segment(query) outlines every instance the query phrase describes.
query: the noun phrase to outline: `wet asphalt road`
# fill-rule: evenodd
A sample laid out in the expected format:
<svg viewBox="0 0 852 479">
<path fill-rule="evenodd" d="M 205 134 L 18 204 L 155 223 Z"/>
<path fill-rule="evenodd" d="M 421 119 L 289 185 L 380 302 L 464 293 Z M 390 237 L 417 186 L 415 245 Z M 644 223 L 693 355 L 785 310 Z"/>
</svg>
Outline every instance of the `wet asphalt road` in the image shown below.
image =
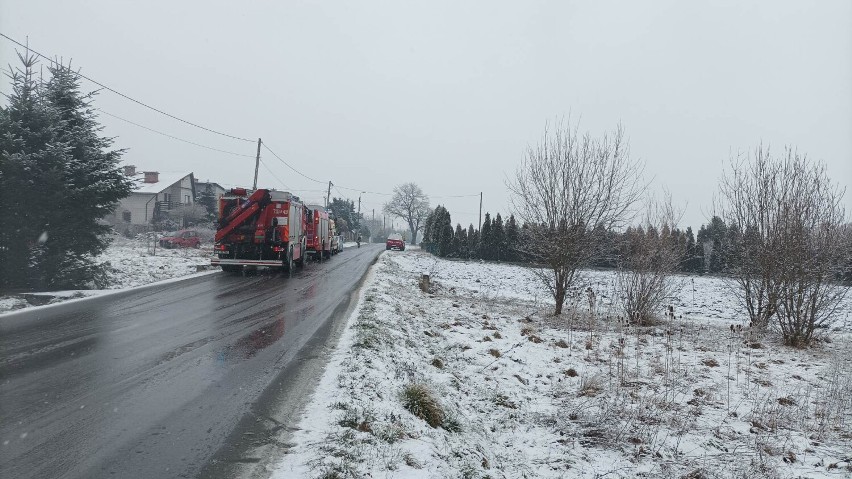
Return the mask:
<svg viewBox="0 0 852 479">
<path fill-rule="evenodd" d="M 270 389 L 284 390 L 306 349 L 321 346 L 334 319 L 341 319 L 352 298 L 354 289 L 381 250 L 377 245 L 347 250 L 322 264 L 312 263 L 289 278 L 280 274 L 232 275 L 219 273 L 4 317 L 0 315 L 0 478 L 181 477 L 231 475 L 212 466 L 231 453 L 239 454 L 239 439 L 246 424 L 253 424 L 252 409 L 273 407 L 260 401 L 275 401 Z"/>
</svg>

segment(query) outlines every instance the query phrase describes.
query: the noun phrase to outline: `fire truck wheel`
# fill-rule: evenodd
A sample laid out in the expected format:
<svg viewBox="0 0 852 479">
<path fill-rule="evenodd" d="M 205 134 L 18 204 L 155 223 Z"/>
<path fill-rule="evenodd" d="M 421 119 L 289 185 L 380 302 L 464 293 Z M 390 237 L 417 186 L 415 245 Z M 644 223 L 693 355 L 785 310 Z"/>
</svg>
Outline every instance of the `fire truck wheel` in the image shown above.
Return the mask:
<svg viewBox="0 0 852 479">
<path fill-rule="evenodd" d="M 293 252 L 292 248 L 290 248 L 285 259 L 283 261 L 283 267 L 284 271 L 289 273 L 293 271 L 294 269 Z"/>
</svg>

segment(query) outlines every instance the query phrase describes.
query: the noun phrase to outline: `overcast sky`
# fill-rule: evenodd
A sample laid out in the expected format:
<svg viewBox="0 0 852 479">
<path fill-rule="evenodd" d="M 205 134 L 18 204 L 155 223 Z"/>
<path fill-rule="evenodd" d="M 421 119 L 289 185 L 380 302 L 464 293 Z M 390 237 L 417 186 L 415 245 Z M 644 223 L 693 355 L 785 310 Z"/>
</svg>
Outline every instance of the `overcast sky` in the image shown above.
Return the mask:
<svg viewBox="0 0 852 479">
<path fill-rule="evenodd" d="M 679 2 L 553 2 L 338 2 L 84 1 L 0 0 L 0 31 L 44 53 L 70 59 L 86 75 L 128 95 L 196 123 L 241 137 L 260 138 L 285 160 L 309 176 L 338 185 L 332 196 L 362 197 L 362 211 L 379 213 L 387 193 L 400 183 L 414 181 L 464 225 L 477 220 L 479 192 L 484 192 L 484 212 L 508 212 L 505 179 L 513 173 L 528 144 L 538 141 L 546 121 L 568 115 L 581 122 L 581 129 L 599 135 L 622 122 L 630 139 L 632 156 L 643 160 L 653 189 L 669 188 L 675 201 L 687 207 L 682 224 L 696 227 L 708 217 L 720 172 L 732 153 L 749 150 L 762 141 L 780 151 L 787 143 L 828 164 L 830 174 L 844 187 L 852 183 L 852 7 L 849 1 Z M 251 185 L 255 160 L 206 150 L 165 138 L 113 118 L 102 117 L 107 134 L 117 136 L 116 146 L 128 149 L 123 161 L 144 170 L 195 172 L 196 177 L 231 185 Z M 105 91 L 95 101 L 104 111 L 185 139 L 252 156 L 257 145 L 221 137 L 182 124 Z M 311 199 L 322 198 L 325 186 L 299 176 L 264 150 L 259 185 L 288 189 Z M 15 65 L 13 45 L 0 38 L 0 63 Z M 0 92 L 9 93 L 9 79 L 2 78 Z M 852 210 L 852 190 L 846 194 L 847 210 Z"/>
</svg>

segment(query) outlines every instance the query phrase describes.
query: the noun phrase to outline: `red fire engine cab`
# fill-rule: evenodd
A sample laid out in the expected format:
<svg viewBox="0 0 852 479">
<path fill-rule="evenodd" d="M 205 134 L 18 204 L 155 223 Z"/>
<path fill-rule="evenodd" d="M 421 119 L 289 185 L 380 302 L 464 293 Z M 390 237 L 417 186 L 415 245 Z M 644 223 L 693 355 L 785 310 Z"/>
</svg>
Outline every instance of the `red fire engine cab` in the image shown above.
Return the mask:
<svg viewBox="0 0 852 479">
<path fill-rule="evenodd" d="M 277 267 L 289 272 L 293 270 L 295 265 L 303 266 L 306 248 L 305 223 L 306 217 L 305 208 L 298 198 L 288 192 L 266 189 L 258 189 L 250 193 L 244 188 L 233 188 L 219 199 L 219 213 L 218 228 L 215 236 L 214 257 L 211 261 L 212 266 L 220 266 L 225 272 L 239 272 L 245 267 Z"/>
</svg>

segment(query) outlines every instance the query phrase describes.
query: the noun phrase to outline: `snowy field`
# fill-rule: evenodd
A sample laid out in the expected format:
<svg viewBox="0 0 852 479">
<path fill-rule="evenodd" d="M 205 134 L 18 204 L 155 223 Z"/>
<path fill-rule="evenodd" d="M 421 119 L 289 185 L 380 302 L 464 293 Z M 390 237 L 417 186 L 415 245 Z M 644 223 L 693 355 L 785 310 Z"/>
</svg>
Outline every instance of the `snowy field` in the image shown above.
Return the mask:
<svg viewBox="0 0 852 479">
<path fill-rule="evenodd" d="M 19 295 L 0 296 L 0 314 L 23 308 L 32 306 L 33 299 L 45 299 L 36 303 L 54 304 L 58 302 L 102 294 L 106 291 L 131 288 L 169 279 L 195 274 L 209 265 L 213 247 L 209 245 L 199 248 L 165 249 L 158 246 L 156 250 L 144 240 L 129 239 L 117 236 L 106 250 L 98 259 L 98 263 L 108 263 L 108 272 L 111 286 L 106 290 L 87 290 L 51 292 L 40 295 L 30 295 L 30 301 Z"/>
<path fill-rule="evenodd" d="M 274 468 L 273 478 L 406 477 L 428 478 L 721 477 L 852 477 L 852 343 L 849 332 L 849 302 L 833 324 L 834 336 L 802 351 L 781 346 L 774 332 L 760 338 L 730 325 L 745 322 L 724 281 L 712 278 L 685 278 L 680 297 L 674 300 L 675 318 L 657 327 L 638 329 L 621 325 L 606 305 L 613 292 L 611 273 L 590 272 L 587 276 L 600 299 L 593 317 L 586 302 L 557 320 L 546 315 L 550 302 L 528 269 L 514 266 L 441 260 L 418 252 L 384 253 L 366 281 L 357 308 L 296 430 L 282 437 L 289 451 Z M 432 274 L 432 290 L 426 294 L 417 287 L 421 272 Z"/>
</svg>

